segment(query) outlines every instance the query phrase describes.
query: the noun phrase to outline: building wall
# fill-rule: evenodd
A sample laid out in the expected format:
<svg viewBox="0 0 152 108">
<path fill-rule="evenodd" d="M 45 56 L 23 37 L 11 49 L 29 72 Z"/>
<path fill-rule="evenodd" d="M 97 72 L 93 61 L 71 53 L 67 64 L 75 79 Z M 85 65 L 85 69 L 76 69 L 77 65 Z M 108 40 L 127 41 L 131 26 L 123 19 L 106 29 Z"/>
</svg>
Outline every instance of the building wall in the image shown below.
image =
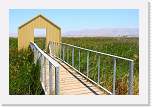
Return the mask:
<svg viewBox="0 0 152 108">
<path fill-rule="evenodd" d="M 55 26 L 52 24 L 51 24 L 47 21 L 40 17 L 37 18 L 26 25 L 22 27 L 18 30 L 18 48 L 19 50 L 25 48 L 23 49 L 27 49 L 29 47 L 30 41 L 34 42 L 34 28 L 46 28 L 46 50 L 48 47 L 49 41 L 60 42 L 61 40 L 61 33 L 60 29 Z"/>
</svg>

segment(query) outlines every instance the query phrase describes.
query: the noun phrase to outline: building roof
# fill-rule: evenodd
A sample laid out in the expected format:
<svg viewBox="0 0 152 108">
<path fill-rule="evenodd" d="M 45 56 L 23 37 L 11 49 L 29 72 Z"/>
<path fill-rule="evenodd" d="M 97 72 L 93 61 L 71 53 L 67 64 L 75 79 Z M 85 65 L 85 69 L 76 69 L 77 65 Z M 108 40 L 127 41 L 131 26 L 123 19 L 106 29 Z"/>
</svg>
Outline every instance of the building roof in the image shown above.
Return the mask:
<svg viewBox="0 0 152 108">
<path fill-rule="evenodd" d="M 20 26 L 19 25 L 19 29 L 23 27 L 31 22 L 36 19 L 40 17 L 49 23 L 53 25 L 59 29 L 61 29 L 61 28 L 52 22 L 42 15 L 41 14 L 33 18 L 27 22 Z"/>
</svg>

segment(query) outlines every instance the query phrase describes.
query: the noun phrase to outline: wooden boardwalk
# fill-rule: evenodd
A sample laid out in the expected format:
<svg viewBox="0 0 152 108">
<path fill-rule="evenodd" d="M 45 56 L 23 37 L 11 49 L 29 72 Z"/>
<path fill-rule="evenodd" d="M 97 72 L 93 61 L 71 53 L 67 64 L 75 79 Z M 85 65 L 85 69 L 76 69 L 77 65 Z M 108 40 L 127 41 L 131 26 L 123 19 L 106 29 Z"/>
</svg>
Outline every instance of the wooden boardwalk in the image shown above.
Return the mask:
<svg viewBox="0 0 152 108">
<path fill-rule="evenodd" d="M 133 85 L 134 61 L 131 59 L 125 58 L 117 56 L 104 53 L 98 52 L 91 50 L 75 46 L 63 43 L 62 44 L 72 47 L 72 64 L 74 64 L 74 47 L 78 48 L 79 50 L 79 61 L 80 59 L 80 49 L 81 49 L 93 52 L 98 53 L 112 57 L 114 62 L 113 63 L 114 66 L 113 71 L 112 88 L 112 92 L 109 91 L 105 88 L 98 84 L 100 80 L 100 55 L 98 58 L 98 83 L 88 78 L 80 72 L 65 62 L 54 57 L 53 55 L 58 55 L 54 48 L 56 47 L 52 46 L 52 50 L 50 50 L 50 54 L 47 54 L 38 47 L 35 43 L 31 42 L 30 43 L 31 48 L 34 53 L 34 63 L 39 60 L 40 62 L 41 71 L 40 72 L 40 79 L 41 83 L 46 95 L 50 95 L 54 94 L 59 95 L 109 95 L 107 94 L 113 95 L 111 94 L 115 95 L 116 91 L 116 59 L 122 59 L 128 61 L 129 61 L 129 77 L 128 94 L 131 95 L 133 94 Z M 87 71 L 89 68 L 89 53 L 87 53 Z"/>
<path fill-rule="evenodd" d="M 102 90 L 96 86 L 86 79 L 81 75 L 67 65 L 61 61 L 57 59 L 53 58 L 60 64 L 60 95 L 106 95 L 106 93 Z M 48 82 L 49 76 L 48 78 L 49 74 L 49 72 L 47 68 L 47 75 L 46 82 Z M 49 89 L 49 85 L 47 84 L 46 90 L 48 91 Z M 48 68 L 48 66 L 48 61 L 46 64 Z M 54 77 L 52 77 L 53 79 L 54 81 Z"/>
</svg>

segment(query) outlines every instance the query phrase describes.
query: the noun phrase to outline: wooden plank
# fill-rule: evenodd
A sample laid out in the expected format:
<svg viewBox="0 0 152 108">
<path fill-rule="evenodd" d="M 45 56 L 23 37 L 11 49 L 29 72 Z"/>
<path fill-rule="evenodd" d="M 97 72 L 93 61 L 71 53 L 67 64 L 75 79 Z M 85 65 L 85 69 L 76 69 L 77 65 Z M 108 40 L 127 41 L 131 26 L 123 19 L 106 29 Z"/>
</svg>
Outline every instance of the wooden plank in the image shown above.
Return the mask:
<svg viewBox="0 0 152 108">
<path fill-rule="evenodd" d="M 88 81 L 82 76 L 75 71 L 70 68 L 62 62 L 58 60 L 56 60 L 60 65 L 60 94 L 63 95 L 105 95 L 105 93 L 100 89 L 94 85 L 90 82 Z M 46 79 L 46 80 L 48 80 L 48 75 Z M 47 81 L 47 85 L 48 85 L 48 81 Z M 48 87 L 46 87 L 47 89 L 48 91 Z M 49 70 L 47 69 L 46 69 L 47 71 Z"/>
<path fill-rule="evenodd" d="M 61 86 L 64 85 L 64 86 L 68 85 L 72 85 L 75 84 L 80 85 L 79 83 L 75 82 L 60 82 Z M 85 86 L 95 86 L 89 83 L 85 83 L 85 85 L 83 84 L 81 85 Z"/>
</svg>

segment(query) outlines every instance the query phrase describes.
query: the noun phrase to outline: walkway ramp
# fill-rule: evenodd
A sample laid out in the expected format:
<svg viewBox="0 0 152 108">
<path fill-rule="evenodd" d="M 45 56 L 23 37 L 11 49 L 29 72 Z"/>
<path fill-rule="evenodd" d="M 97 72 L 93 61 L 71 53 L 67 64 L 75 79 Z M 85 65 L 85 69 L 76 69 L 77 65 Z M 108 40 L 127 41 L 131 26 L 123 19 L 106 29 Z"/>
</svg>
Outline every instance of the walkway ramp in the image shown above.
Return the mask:
<svg viewBox="0 0 152 108">
<path fill-rule="evenodd" d="M 55 43 L 50 44 L 49 47 L 50 52 L 47 54 L 38 47 L 35 43 L 31 42 L 30 44 L 31 48 L 34 53 L 34 63 L 39 63 L 41 68 L 40 73 L 40 79 L 41 83 L 46 95 L 54 95 L 52 94 L 59 95 L 104 95 L 111 94 L 115 95 L 116 93 L 116 73 L 117 67 L 116 62 L 117 64 L 117 59 L 125 60 L 125 61 L 129 62 L 129 67 L 128 72 L 129 70 L 128 85 L 128 93 L 129 95 L 133 94 L 133 79 L 134 65 L 134 61 L 130 59 L 117 56 L 104 53 L 91 50 L 71 45 L 67 44 Z M 102 55 L 107 56 L 111 58 L 113 65 L 112 84 L 112 92 L 111 92 L 105 88 L 100 85 L 101 69 L 100 56 Z M 98 69 L 96 70 L 97 72 L 97 81 L 92 80 L 89 76 L 89 53 L 91 52 L 95 53 L 98 57 L 97 64 L 96 62 Z M 80 51 L 82 54 L 82 50 L 87 52 L 86 53 L 86 63 L 87 67 L 86 71 L 87 75 L 84 75 L 84 74 L 80 72 Z M 77 48 L 78 53 L 78 57 L 79 71 L 74 67 L 74 61 L 75 61 L 74 57 L 74 52 Z M 65 57 L 69 58 L 69 54 L 70 54 L 69 52 L 65 53 L 65 45 L 67 45 L 69 49 L 71 49 L 71 60 L 72 65 L 65 61 Z M 64 55 L 67 54 L 68 54 L 68 55 Z"/>
<path fill-rule="evenodd" d="M 60 65 L 60 95 L 105 95 L 106 93 L 102 90 L 96 86 L 86 79 L 81 75 L 67 65 L 60 60 L 57 59 L 53 57 L 53 59 L 55 59 Z M 48 82 L 47 80 L 46 82 Z"/>
<path fill-rule="evenodd" d="M 47 54 L 42 51 L 35 43 L 31 42 L 30 44 L 31 48 L 34 53 L 34 61 L 35 63 L 39 63 L 41 68 L 40 73 L 40 79 L 45 95 L 55 95 L 53 94 L 60 95 L 105 95 L 106 93 L 88 80 L 82 75 L 72 68 L 62 61 L 53 56 L 51 52 L 51 54 Z"/>
</svg>

